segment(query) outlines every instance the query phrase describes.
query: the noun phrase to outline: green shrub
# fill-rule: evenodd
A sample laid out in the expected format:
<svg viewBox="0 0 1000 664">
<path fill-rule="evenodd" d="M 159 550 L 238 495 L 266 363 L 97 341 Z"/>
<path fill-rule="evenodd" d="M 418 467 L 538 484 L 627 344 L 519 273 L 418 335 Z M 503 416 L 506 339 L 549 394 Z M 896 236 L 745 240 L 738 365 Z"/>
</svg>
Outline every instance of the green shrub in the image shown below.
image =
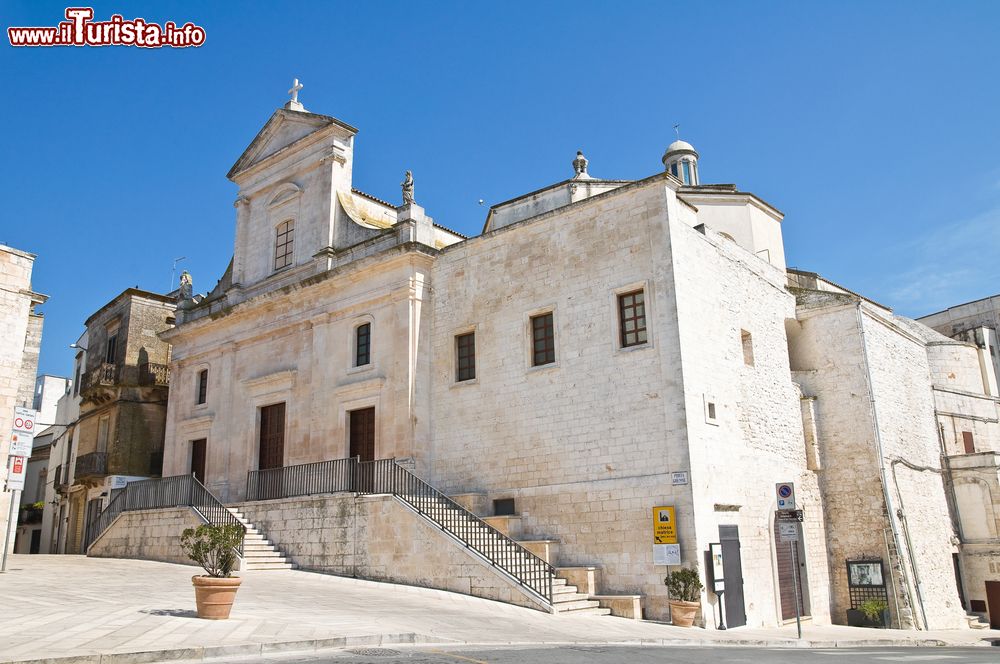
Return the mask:
<svg viewBox="0 0 1000 664">
<path fill-rule="evenodd" d="M 676 600 L 692 602 L 698 601 L 703 585 L 700 580 L 698 573 L 695 569 L 687 568 L 681 568 L 670 573 L 664 580 L 671 597 Z"/>
<path fill-rule="evenodd" d="M 883 612 L 888 608 L 888 604 L 883 600 L 876 598 L 871 598 L 861 603 L 858 608 L 870 621 L 876 621 L 881 622 Z"/>
<path fill-rule="evenodd" d="M 219 578 L 230 577 L 237 564 L 236 548 L 240 546 L 244 535 L 244 529 L 237 525 L 219 525 L 205 524 L 197 527 L 185 529 L 181 537 L 181 546 L 190 559 L 202 566 L 209 576 Z"/>
</svg>

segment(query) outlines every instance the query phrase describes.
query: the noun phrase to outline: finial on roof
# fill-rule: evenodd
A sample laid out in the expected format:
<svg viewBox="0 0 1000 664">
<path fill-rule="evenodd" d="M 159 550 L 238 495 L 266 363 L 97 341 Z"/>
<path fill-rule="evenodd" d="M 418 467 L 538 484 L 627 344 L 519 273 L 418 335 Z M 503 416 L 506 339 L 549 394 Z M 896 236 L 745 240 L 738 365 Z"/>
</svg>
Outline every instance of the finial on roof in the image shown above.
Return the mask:
<svg viewBox="0 0 1000 664">
<path fill-rule="evenodd" d="M 302 104 L 298 100 L 298 93 L 304 86 L 295 77 L 292 87 L 288 90 L 288 94 L 292 96 L 289 101 L 284 105 L 284 109 L 299 111 L 304 111 L 306 110 Z"/>
<path fill-rule="evenodd" d="M 680 140 L 679 127 L 682 126 L 678 123 L 673 125 L 673 129 L 675 130 L 676 138 L 678 140 Z"/>
<path fill-rule="evenodd" d="M 580 150 L 577 150 L 576 158 L 572 161 L 575 174 L 574 179 L 589 179 L 592 177 L 588 174 L 587 170 L 589 162 Z"/>
</svg>

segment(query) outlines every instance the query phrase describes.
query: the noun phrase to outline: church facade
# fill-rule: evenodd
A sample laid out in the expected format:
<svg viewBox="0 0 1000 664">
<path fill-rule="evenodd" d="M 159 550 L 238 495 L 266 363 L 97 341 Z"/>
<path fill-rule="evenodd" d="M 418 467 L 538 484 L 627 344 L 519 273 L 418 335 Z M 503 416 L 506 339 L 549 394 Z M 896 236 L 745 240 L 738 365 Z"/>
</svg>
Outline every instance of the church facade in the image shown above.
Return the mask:
<svg viewBox="0 0 1000 664">
<path fill-rule="evenodd" d="M 307 112 L 295 99 L 274 113 L 228 174 L 238 186 L 234 258 L 215 290 L 203 296 L 189 294 L 178 304 L 177 325 L 160 336 L 173 346 L 163 475 L 195 474 L 226 503 L 246 500 L 248 473 L 340 458 L 393 459 L 448 495 L 475 496 L 482 516 L 516 514 L 526 539 L 558 546 L 558 566 L 597 569 L 608 592 L 642 595 L 644 617 L 665 620 L 670 614 L 664 576 L 679 564 L 702 571 L 701 621 L 705 626 L 778 625 L 800 612 L 818 623 L 843 622 L 852 602 L 847 559 L 885 561 L 885 595 L 896 626 L 955 627 L 965 622 L 953 580 L 950 513 L 940 473 L 930 473 L 917 488 L 933 511 L 921 523 L 930 535 L 916 544 L 896 534 L 893 507 L 874 451 L 879 429 L 852 429 L 844 415 L 862 392 L 840 395 L 830 363 L 857 361 L 860 346 L 836 348 L 823 358 L 827 301 L 854 295 L 786 270 L 779 210 L 733 185 L 702 185 L 695 148 L 679 140 L 662 155 L 663 170 L 637 182 L 594 178 L 582 153 L 565 180 L 492 207 L 481 235 L 470 239 L 435 223 L 415 201 L 411 175 L 403 182 L 403 205 L 395 206 L 351 187 L 356 129 L 337 119 Z M 802 521 L 793 538 L 776 518 L 778 483 L 793 483 Z M 677 547 L 667 553 L 655 543 L 652 516 L 665 505 L 674 508 Z M 724 605 L 709 584 L 707 551 L 721 542 L 726 581 Z M 892 456 L 934 465 L 937 441 L 922 439 Z M 938 597 L 916 598 L 912 570 L 945 579 Z M 842 438 L 866 452 L 849 455 L 833 447 Z M 889 519 L 875 530 L 861 518 L 873 512 Z M 866 481 L 837 483 L 837 472 Z M 931 404 L 926 431 L 935 432 Z M 843 498 L 831 514 L 829 496 Z"/>
</svg>

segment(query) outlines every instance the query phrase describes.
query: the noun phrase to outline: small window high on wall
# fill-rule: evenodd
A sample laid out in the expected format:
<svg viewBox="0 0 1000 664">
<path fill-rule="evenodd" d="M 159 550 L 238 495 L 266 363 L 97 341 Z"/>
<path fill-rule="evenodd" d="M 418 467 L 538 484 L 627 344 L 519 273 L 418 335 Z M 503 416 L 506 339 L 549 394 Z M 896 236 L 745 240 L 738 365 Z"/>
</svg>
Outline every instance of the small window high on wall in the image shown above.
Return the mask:
<svg viewBox="0 0 1000 664">
<path fill-rule="evenodd" d="M 744 362 L 746 366 L 754 366 L 754 357 L 752 337 L 751 333 L 745 330 L 741 330 L 741 337 L 743 356 Z"/>
<path fill-rule="evenodd" d="M 292 261 L 294 241 L 294 220 L 288 220 L 278 225 L 276 231 L 274 270 L 282 269 L 291 265 Z"/>
<path fill-rule="evenodd" d="M 354 367 L 360 367 L 370 364 L 371 358 L 371 323 L 365 323 L 355 328 L 355 338 L 354 351 L 355 358 Z"/>
</svg>

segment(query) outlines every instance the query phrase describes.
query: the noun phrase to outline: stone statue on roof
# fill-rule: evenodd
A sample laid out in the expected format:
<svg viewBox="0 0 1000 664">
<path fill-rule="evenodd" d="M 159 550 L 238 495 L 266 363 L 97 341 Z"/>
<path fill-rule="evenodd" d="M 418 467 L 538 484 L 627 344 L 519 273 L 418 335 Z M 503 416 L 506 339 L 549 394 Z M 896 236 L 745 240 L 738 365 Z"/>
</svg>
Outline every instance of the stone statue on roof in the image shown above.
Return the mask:
<svg viewBox="0 0 1000 664">
<path fill-rule="evenodd" d="M 178 299 L 182 301 L 185 300 L 191 300 L 193 297 L 193 280 L 191 274 L 185 269 L 180 275 Z"/>
<path fill-rule="evenodd" d="M 412 173 L 410 170 L 406 170 L 404 181 L 401 183 L 403 203 L 405 205 L 414 203 L 414 183 Z"/>
</svg>

